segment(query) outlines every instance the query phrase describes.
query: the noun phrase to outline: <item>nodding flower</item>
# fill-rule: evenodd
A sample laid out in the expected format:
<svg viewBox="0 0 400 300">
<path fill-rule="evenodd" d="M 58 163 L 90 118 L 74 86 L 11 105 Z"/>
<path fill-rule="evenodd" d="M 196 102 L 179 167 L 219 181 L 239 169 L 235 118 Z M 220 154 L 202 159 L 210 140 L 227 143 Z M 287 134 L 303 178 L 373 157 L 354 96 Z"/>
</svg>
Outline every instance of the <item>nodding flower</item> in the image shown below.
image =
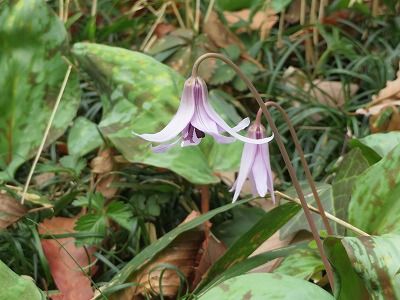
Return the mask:
<svg viewBox="0 0 400 300">
<path fill-rule="evenodd" d="M 232 128 L 217 114 L 208 101 L 208 91 L 204 80 L 199 77 L 192 77 L 186 80 L 181 98 L 180 105 L 177 112 L 170 122 L 159 132 L 152 134 L 140 134 L 133 132 L 136 135 L 146 140 L 161 144 L 151 148 L 156 152 L 165 152 L 180 141 L 182 147 L 196 145 L 198 145 L 205 134 L 211 135 L 218 143 L 232 143 L 237 139 L 249 144 L 265 144 L 272 140 L 273 136 L 260 139 L 251 138 L 242 136 L 238 132 L 250 125 L 249 117 L 244 119 Z M 230 136 L 222 135 L 226 131 Z M 176 138 L 179 134 L 181 136 Z"/>
<path fill-rule="evenodd" d="M 234 191 L 233 202 L 237 200 L 244 183 L 248 178 L 251 185 L 253 195 L 263 197 L 264 197 L 268 191 L 271 195 L 273 202 L 275 202 L 275 199 L 273 187 L 273 174 L 271 169 L 268 145 L 268 143 L 260 144 L 245 143 L 242 154 L 240 167 L 237 178 L 232 187 L 230 192 Z M 265 137 L 265 129 L 258 119 L 248 128 L 248 137 L 252 139 L 263 140 Z"/>
</svg>

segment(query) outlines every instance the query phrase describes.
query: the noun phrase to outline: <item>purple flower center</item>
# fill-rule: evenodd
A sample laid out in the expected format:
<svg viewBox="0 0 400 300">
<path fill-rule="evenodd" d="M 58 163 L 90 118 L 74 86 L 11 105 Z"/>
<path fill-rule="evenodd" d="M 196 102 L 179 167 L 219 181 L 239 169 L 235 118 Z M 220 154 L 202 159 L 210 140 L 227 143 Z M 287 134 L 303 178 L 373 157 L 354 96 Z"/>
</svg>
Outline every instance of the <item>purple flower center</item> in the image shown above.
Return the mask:
<svg viewBox="0 0 400 300">
<path fill-rule="evenodd" d="M 263 138 L 263 134 L 261 126 L 258 126 L 256 130 L 256 134 L 255 135 L 256 139 L 261 139 Z"/>
</svg>

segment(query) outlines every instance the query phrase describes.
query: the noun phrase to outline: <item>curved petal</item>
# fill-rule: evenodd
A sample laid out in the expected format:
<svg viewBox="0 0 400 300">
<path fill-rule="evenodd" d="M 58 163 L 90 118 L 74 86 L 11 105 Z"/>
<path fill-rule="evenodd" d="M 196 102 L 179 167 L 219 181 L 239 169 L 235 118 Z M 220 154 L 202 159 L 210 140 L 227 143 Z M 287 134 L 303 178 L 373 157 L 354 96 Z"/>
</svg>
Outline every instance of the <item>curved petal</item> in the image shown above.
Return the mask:
<svg viewBox="0 0 400 300">
<path fill-rule="evenodd" d="M 159 143 L 168 141 L 172 139 L 176 136 L 187 126 L 191 119 L 194 113 L 195 109 L 195 105 L 193 95 L 193 88 L 194 80 L 190 77 L 185 83 L 184 89 L 182 95 L 180 105 L 177 112 L 170 122 L 160 131 L 156 133 L 152 134 L 139 134 L 133 131 L 132 133 L 146 140 Z"/>
<path fill-rule="evenodd" d="M 262 156 L 262 149 L 261 149 L 263 145 L 257 145 L 257 151 L 255 159 L 252 168 L 251 173 L 254 180 L 255 186 L 256 189 L 259 196 L 264 197 L 268 191 L 267 180 L 269 175 L 267 169 L 267 167 Z"/>
<path fill-rule="evenodd" d="M 161 153 L 165 152 L 171 148 L 175 145 L 180 141 L 181 141 L 181 138 L 178 138 L 178 139 L 174 141 L 171 143 L 166 144 L 162 144 L 152 147 L 154 146 L 151 146 L 151 150 L 155 153 Z"/>
<path fill-rule="evenodd" d="M 241 163 L 237 179 L 235 183 L 236 184 L 235 188 L 235 192 L 233 198 L 233 202 L 235 202 L 239 196 L 244 183 L 249 174 L 254 162 L 256 154 L 257 148 L 255 145 L 249 144 L 245 144 L 242 155 L 241 159 Z"/>
<path fill-rule="evenodd" d="M 268 190 L 271 195 L 272 200 L 275 204 L 275 199 L 273 183 L 273 174 L 270 162 L 269 149 L 268 145 L 265 145 L 265 147 L 263 146 L 261 150 L 261 154 L 268 174 L 267 175 L 267 184 Z"/>
<path fill-rule="evenodd" d="M 248 117 L 246 118 L 241 121 L 235 126 L 231 129 L 235 131 L 240 131 L 242 130 L 250 125 L 250 120 Z"/>
<path fill-rule="evenodd" d="M 270 137 L 268 137 L 261 139 L 253 139 L 246 137 L 243 136 L 239 134 L 232 128 L 219 116 L 208 102 L 207 98 L 208 96 L 208 92 L 205 84 L 202 85 L 203 89 L 203 97 L 202 95 L 201 99 L 203 102 L 203 106 L 209 117 L 211 119 L 221 128 L 237 139 L 238 139 L 246 143 L 255 144 L 264 144 L 270 142 L 274 137 L 273 133 Z M 233 128 L 235 128 L 240 124 L 240 122 L 238 125 Z M 202 81 L 203 80 L 199 78 L 199 80 L 201 80 Z"/>
</svg>

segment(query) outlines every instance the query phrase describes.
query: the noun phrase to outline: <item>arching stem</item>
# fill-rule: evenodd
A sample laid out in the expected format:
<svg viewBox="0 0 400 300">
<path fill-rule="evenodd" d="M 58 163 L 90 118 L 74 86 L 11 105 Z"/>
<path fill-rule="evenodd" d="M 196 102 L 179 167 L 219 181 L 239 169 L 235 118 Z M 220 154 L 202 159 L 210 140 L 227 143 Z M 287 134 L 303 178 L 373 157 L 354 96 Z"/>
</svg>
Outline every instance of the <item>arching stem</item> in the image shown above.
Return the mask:
<svg viewBox="0 0 400 300">
<path fill-rule="evenodd" d="M 316 243 L 327 273 L 331 288 L 334 289 L 334 283 L 333 272 L 326 255 L 315 223 L 312 217 L 311 212 L 306 201 L 295 171 L 283 142 L 273 119 L 262 99 L 260 95 L 252 83 L 236 64 L 234 64 L 231 60 L 220 54 L 214 53 L 208 53 L 199 57 L 193 65 L 192 74 L 193 78 L 197 76 L 198 69 L 201 62 L 209 58 L 215 58 L 221 60 L 233 68 L 237 74 L 245 83 L 258 103 L 272 131 L 289 173 L 292 182 L 296 191 L 307 220 Z"/>
<path fill-rule="evenodd" d="M 297 152 L 300 158 L 301 163 L 303 168 L 308 182 L 310 186 L 315 200 L 320 214 L 328 234 L 333 236 L 333 231 L 331 227 L 327 217 L 318 193 L 316 187 L 315 183 L 312 176 L 306 160 L 296 132 L 289 117 L 286 112 L 279 104 L 272 101 L 268 101 L 264 103 L 267 107 L 272 106 L 276 108 L 281 114 L 284 120 L 288 127 Z M 257 117 L 262 114 L 262 110 L 260 108 L 257 114 Z"/>
</svg>

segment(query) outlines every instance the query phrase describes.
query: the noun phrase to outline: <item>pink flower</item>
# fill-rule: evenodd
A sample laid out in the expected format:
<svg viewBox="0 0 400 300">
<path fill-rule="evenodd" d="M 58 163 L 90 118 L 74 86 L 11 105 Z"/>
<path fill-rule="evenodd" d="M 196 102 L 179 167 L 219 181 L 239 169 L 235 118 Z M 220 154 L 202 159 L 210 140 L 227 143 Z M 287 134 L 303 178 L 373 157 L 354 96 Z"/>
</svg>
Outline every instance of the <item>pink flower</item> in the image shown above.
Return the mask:
<svg viewBox="0 0 400 300">
<path fill-rule="evenodd" d="M 231 191 L 234 191 L 233 202 L 237 200 L 244 183 L 248 178 L 251 185 L 253 195 L 263 197 L 264 197 L 268 191 L 271 195 L 273 201 L 275 201 L 273 186 L 273 176 L 270 163 L 268 144 L 255 144 L 245 143 L 242 154 L 240 167 L 238 176 L 232 187 Z M 265 136 L 265 128 L 257 121 L 249 127 L 248 134 L 248 138 L 262 140 Z"/>
<path fill-rule="evenodd" d="M 261 139 L 251 139 L 238 134 L 239 131 L 247 127 L 250 123 L 249 118 L 244 119 L 232 128 L 216 113 L 208 101 L 208 93 L 206 83 L 199 77 L 190 77 L 185 83 L 178 111 L 166 127 L 159 132 L 154 134 L 135 134 L 144 139 L 152 142 L 161 143 L 166 143 L 153 147 L 153 152 L 163 152 L 180 142 L 182 147 L 196 145 L 198 145 L 205 134 L 211 135 L 218 143 L 231 143 L 237 139 L 250 144 L 263 144 L 272 140 L 273 136 Z M 221 135 L 226 132 L 232 136 Z M 171 142 L 175 138 L 180 134 L 180 137 Z"/>
</svg>

